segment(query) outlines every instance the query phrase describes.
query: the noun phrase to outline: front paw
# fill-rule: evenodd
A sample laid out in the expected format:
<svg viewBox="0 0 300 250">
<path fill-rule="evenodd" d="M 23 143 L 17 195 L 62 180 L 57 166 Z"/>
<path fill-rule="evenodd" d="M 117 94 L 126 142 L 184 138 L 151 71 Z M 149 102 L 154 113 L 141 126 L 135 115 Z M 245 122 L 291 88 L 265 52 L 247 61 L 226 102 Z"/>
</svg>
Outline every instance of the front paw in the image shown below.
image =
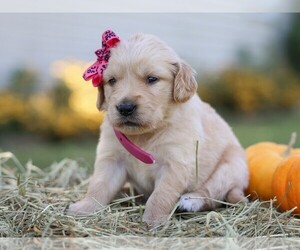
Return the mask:
<svg viewBox="0 0 300 250">
<path fill-rule="evenodd" d="M 187 194 L 182 195 L 179 201 L 179 203 L 178 207 L 179 211 L 195 212 L 200 211 L 204 208 L 205 208 L 205 203 L 204 198 L 200 197 L 200 194 L 187 193 Z"/>
<path fill-rule="evenodd" d="M 102 207 L 101 204 L 97 203 L 98 202 L 91 198 L 86 198 L 82 200 L 75 203 L 71 204 L 66 208 L 65 212 L 67 215 L 80 216 L 85 216 L 89 215 L 93 213 L 97 210 Z"/>
<path fill-rule="evenodd" d="M 142 221 L 147 224 L 150 228 L 154 228 L 165 225 L 167 223 L 168 219 L 168 215 L 155 214 L 146 211 L 143 216 L 143 217 Z"/>
</svg>

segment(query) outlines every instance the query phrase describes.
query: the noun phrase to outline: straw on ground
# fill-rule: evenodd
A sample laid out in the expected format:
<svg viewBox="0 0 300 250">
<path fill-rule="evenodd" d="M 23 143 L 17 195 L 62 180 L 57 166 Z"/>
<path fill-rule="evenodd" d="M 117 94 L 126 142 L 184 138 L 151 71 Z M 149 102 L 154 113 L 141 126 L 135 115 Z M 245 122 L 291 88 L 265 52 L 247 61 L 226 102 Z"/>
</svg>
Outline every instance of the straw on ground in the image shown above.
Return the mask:
<svg viewBox="0 0 300 250">
<path fill-rule="evenodd" d="M 178 213 L 175 206 L 167 224 L 163 227 L 150 229 L 141 221 L 145 206 L 140 197 L 132 192 L 123 192 L 109 205 L 89 216 L 75 217 L 64 214 L 64 210 L 67 205 L 82 198 L 86 190 L 88 181 L 88 175 L 86 171 L 77 161 L 65 159 L 50 166 L 47 170 L 43 170 L 29 162 L 24 167 L 12 153 L 0 153 L 0 236 L 5 237 L 56 237 L 69 236 L 73 237 L 94 236 L 137 236 L 176 237 L 221 237 L 225 236 L 232 237 L 240 236 L 253 237 L 259 236 L 280 237 L 291 237 L 300 236 L 300 220 L 291 215 L 291 211 L 281 213 L 277 211 L 272 200 L 267 202 L 254 201 L 247 204 L 229 204 L 223 201 L 223 207 L 214 211 L 191 213 Z"/>
</svg>

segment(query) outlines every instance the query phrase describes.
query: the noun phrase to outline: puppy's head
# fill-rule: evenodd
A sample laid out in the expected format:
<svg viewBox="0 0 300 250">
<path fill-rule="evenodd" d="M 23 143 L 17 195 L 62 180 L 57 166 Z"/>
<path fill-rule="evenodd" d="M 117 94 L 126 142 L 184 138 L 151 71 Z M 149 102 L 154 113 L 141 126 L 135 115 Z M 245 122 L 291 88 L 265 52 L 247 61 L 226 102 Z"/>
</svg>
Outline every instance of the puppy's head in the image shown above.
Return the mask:
<svg viewBox="0 0 300 250">
<path fill-rule="evenodd" d="M 104 73 L 102 87 L 99 87 L 99 92 L 97 105 L 99 109 L 103 109 L 107 111 L 107 115 L 113 127 L 126 134 L 136 135 L 150 132 L 160 127 L 169 113 L 177 104 L 185 102 L 193 96 L 196 92 L 197 84 L 193 75 L 193 70 L 177 56 L 175 52 L 164 43 L 157 38 L 151 35 L 137 34 L 128 40 L 120 42 L 115 48 L 111 49 L 111 54 L 107 68 Z"/>
</svg>

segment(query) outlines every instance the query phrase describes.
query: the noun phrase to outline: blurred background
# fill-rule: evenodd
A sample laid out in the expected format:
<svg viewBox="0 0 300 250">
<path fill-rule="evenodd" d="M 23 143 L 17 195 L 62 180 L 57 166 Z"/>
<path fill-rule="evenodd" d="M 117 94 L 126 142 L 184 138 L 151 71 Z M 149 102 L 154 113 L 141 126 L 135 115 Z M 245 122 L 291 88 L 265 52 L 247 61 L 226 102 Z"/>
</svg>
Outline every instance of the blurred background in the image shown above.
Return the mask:
<svg viewBox="0 0 300 250">
<path fill-rule="evenodd" d="M 104 30 L 111 29 L 122 39 L 126 39 L 133 34 L 139 32 L 155 34 L 165 41 L 186 61 L 197 71 L 197 79 L 199 84 L 198 93 L 203 100 L 209 102 L 230 124 L 244 147 L 260 141 L 274 141 L 280 143 L 287 143 L 292 132 L 300 132 L 300 14 L 265 13 L 231 14 L 208 13 L 190 14 L 149 13 L 91 14 L 23 14 L 0 14 L 0 32 L 1 36 L 0 59 L 0 151 L 11 151 L 24 163 L 31 159 L 38 167 L 47 167 L 53 162 L 68 157 L 84 162 L 89 168 L 93 165 L 100 124 L 105 114 L 98 112 L 95 105 L 97 92 L 90 82 L 83 81 L 82 74 L 86 67 L 95 61 L 94 51 L 101 47 L 101 35 Z"/>
</svg>

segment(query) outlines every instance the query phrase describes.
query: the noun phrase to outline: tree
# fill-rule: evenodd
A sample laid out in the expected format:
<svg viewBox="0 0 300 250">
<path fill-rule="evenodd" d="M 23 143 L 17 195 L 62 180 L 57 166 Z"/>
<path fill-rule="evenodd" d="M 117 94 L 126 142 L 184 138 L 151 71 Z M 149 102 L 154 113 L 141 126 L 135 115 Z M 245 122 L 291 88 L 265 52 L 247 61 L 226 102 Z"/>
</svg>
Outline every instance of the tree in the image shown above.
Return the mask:
<svg viewBox="0 0 300 250">
<path fill-rule="evenodd" d="M 296 13 L 292 15 L 291 26 L 286 38 L 286 56 L 289 63 L 291 67 L 295 70 L 300 73 L 300 14 Z"/>
</svg>

